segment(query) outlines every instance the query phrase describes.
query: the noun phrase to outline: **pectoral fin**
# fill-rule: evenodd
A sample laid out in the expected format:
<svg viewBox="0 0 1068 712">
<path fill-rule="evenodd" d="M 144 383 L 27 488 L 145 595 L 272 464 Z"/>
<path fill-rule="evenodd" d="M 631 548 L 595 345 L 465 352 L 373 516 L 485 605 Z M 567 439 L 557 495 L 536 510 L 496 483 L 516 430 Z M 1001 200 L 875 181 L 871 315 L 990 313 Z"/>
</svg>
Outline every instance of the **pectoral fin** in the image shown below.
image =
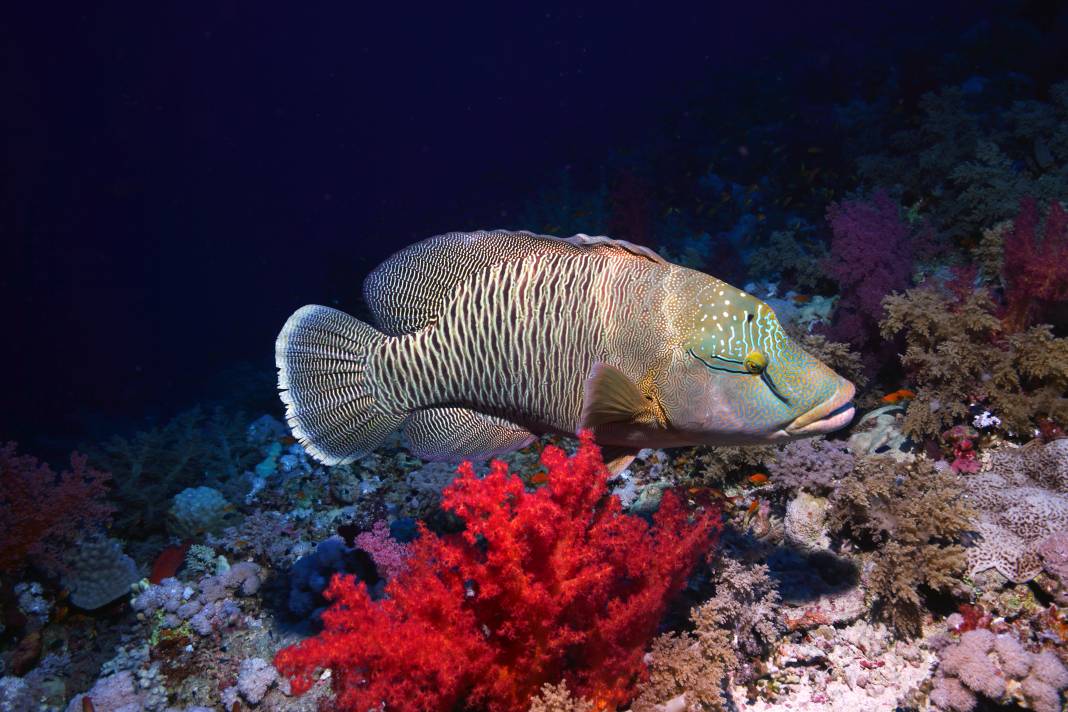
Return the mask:
<svg viewBox="0 0 1068 712">
<path fill-rule="evenodd" d="M 667 420 L 658 398 L 651 374 L 647 374 L 640 384 L 636 384 L 617 368 L 602 362 L 595 362 L 585 382 L 583 407 L 580 419 L 580 428 L 592 428 L 613 423 L 656 424 L 662 427 L 666 426 Z"/>
<path fill-rule="evenodd" d="M 637 386 L 618 369 L 602 362 L 595 362 L 585 382 L 583 407 L 580 419 L 580 428 L 595 428 L 601 425 L 612 423 L 627 423 L 634 422 L 635 416 L 645 409 L 645 400 Z"/>
</svg>

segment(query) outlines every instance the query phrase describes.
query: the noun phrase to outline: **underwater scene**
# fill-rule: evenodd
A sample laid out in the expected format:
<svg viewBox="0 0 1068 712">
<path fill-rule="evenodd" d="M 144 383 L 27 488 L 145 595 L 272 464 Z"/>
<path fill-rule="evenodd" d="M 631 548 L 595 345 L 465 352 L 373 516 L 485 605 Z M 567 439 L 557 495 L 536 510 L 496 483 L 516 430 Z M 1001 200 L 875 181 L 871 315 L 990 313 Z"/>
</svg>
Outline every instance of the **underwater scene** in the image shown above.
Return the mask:
<svg viewBox="0 0 1068 712">
<path fill-rule="evenodd" d="M 3 363 L 6 379 L 0 417 L 0 712 L 391 712 L 970 712 L 1061 712 L 1068 701 L 1068 5 L 1050 0 L 787 3 L 458 3 L 424 7 L 335 3 L 129 3 L 11 8 L 4 26 Z"/>
</svg>

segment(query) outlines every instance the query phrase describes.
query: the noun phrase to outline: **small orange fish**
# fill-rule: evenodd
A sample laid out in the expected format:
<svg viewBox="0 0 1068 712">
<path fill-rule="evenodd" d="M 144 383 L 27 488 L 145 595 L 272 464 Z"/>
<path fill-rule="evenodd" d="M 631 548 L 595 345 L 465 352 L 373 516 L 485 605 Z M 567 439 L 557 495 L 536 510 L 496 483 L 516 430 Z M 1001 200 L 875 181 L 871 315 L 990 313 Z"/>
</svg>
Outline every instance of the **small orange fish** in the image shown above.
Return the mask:
<svg viewBox="0 0 1068 712">
<path fill-rule="evenodd" d="M 748 477 L 749 482 L 754 485 L 759 486 L 766 484 L 768 481 L 768 475 L 759 472 L 752 474 Z"/>
<path fill-rule="evenodd" d="M 548 473 L 544 471 L 539 471 L 530 478 L 530 482 L 535 485 L 541 485 L 547 483 L 549 479 Z"/>
<path fill-rule="evenodd" d="M 757 511 L 759 507 L 759 500 L 754 499 L 750 504 L 747 510 L 746 514 L 747 518 Z"/>
<path fill-rule="evenodd" d="M 881 401 L 888 404 L 896 404 L 903 400 L 909 400 L 914 399 L 916 394 L 912 391 L 908 389 L 900 389 L 882 397 Z"/>
<path fill-rule="evenodd" d="M 810 302 L 812 298 L 811 295 L 797 294 L 791 299 L 798 304 L 802 304 Z"/>
</svg>

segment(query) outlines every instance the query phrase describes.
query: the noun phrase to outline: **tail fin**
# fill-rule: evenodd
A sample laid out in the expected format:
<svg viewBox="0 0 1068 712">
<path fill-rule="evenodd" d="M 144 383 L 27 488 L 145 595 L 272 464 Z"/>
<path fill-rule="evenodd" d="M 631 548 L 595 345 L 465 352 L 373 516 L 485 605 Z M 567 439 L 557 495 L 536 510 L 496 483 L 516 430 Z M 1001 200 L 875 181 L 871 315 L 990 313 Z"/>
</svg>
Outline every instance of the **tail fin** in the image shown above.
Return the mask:
<svg viewBox="0 0 1068 712">
<path fill-rule="evenodd" d="M 374 328 L 340 311 L 324 306 L 308 305 L 295 312 L 287 321 L 276 340 L 275 352 L 278 371 L 280 395 L 287 408 L 287 420 L 294 435 L 314 458 L 328 465 L 349 463 L 376 447 L 403 422 L 407 414 L 392 412 L 386 403 L 381 402 L 368 364 L 371 353 L 389 338 Z"/>
</svg>

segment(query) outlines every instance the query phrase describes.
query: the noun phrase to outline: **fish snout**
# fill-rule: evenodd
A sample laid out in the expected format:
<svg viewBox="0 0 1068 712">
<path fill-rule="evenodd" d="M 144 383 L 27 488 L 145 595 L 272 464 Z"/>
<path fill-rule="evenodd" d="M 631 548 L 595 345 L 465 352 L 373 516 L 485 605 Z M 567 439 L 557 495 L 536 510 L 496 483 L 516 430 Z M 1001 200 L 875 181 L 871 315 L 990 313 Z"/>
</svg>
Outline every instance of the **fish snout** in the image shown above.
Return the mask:
<svg viewBox="0 0 1068 712">
<path fill-rule="evenodd" d="M 834 394 L 829 398 L 797 418 L 785 430 L 791 436 L 797 436 L 816 435 L 837 430 L 849 424 L 853 419 L 855 412 L 852 402 L 855 392 L 855 387 L 853 383 L 845 379 L 841 379 Z"/>
</svg>

